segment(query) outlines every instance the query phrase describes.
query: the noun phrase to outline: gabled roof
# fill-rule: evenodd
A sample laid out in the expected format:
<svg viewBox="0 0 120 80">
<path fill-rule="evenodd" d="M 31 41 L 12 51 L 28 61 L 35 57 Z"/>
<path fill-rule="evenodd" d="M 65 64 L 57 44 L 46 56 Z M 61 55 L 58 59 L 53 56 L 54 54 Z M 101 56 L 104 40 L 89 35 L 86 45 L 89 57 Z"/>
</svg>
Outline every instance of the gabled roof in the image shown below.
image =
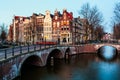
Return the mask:
<svg viewBox="0 0 120 80">
<path fill-rule="evenodd" d="M 52 14 L 50 14 L 51 18 L 53 18 L 55 16 Z"/>
<path fill-rule="evenodd" d="M 33 15 L 38 16 L 38 14 L 37 13 L 33 13 Z"/>
<path fill-rule="evenodd" d="M 68 18 L 72 20 L 73 19 L 73 15 L 71 11 L 70 13 L 68 12 L 67 11 L 67 16 L 70 17 Z"/>
<path fill-rule="evenodd" d="M 84 18 L 83 18 L 79 20 L 83 22 L 88 22 L 88 20 Z"/>
<path fill-rule="evenodd" d="M 40 13 L 39 12 L 39 17 L 41 15 L 42 16 L 46 16 L 44 14 Z"/>
<path fill-rule="evenodd" d="M 24 22 L 24 18 L 25 19 L 28 17 L 18 16 L 14 16 L 15 21 L 16 20 L 20 20 L 20 18 L 22 18 Z"/>
</svg>

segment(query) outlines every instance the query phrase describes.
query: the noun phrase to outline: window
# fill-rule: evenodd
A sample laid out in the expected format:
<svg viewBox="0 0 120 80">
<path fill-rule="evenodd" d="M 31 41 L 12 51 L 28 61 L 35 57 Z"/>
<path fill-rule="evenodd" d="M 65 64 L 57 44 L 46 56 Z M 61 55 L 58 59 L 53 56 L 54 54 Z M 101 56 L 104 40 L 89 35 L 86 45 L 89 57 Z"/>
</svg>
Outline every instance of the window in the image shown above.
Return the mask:
<svg viewBox="0 0 120 80">
<path fill-rule="evenodd" d="M 64 24 L 66 24 L 66 21 L 64 21 Z"/>
<path fill-rule="evenodd" d="M 57 20 L 57 16 L 55 16 L 55 20 Z"/>
<path fill-rule="evenodd" d="M 63 29 L 66 30 L 66 28 Z"/>
<path fill-rule="evenodd" d="M 56 22 L 54 22 L 53 24 L 54 28 L 56 26 Z"/>
<path fill-rule="evenodd" d="M 66 13 L 64 13 L 63 16 L 64 19 L 66 19 Z"/>
<path fill-rule="evenodd" d="M 63 25 L 63 21 L 61 21 L 61 25 Z"/>
<path fill-rule="evenodd" d="M 66 15 L 65 14 L 64 19 L 66 19 Z"/>
<path fill-rule="evenodd" d="M 57 27 L 59 27 L 59 22 L 57 22 Z"/>
<path fill-rule="evenodd" d="M 68 41 L 69 43 L 69 39 L 68 37 Z"/>
<path fill-rule="evenodd" d="M 66 29 L 69 30 L 69 28 Z"/>
<path fill-rule="evenodd" d="M 67 20 L 67 25 L 69 25 L 69 20 Z"/>
</svg>

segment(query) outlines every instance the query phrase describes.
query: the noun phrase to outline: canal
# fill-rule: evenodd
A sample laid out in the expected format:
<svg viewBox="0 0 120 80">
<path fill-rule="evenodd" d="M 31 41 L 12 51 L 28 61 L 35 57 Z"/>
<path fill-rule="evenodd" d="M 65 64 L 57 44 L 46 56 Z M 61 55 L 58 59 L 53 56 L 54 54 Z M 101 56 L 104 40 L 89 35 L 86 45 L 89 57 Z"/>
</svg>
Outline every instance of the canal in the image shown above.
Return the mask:
<svg viewBox="0 0 120 80">
<path fill-rule="evenodd" d="M 90 54 L 86 53 L 86 54 L 75 55 L 71 56 L 68 60 L 62 59 L 55 59 L 55 61 L 54 66 L 50 66 L 48 65 L 44 67 L 39 67 L 31 66 L 27 67 L 23 70 L 22 71 L 21 76 L 18 78 L 14 80 L 120 80 L 120 57 L 118 56 L 115 60 L 111 61 L 106 61 L 101 59 L 98 55 L 99 54 Z M 107 50 L 106 50 L 103 52 L 107 53 Z M 108 51 L 109 53 L 109 50 Z"/>
</svg>

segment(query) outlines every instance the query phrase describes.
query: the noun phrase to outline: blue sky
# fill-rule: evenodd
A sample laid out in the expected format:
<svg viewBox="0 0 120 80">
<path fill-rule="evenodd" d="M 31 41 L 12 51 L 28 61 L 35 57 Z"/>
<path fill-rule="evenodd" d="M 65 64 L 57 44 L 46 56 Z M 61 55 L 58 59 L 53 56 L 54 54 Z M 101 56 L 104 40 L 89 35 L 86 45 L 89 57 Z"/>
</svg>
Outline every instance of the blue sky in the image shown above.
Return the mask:
<svg viewBox="0 0 120 80">
<path fill-rule="evenodd" d="M 103 25 L 106 25 L 105 30 L 107 32 L 111 32 L 111 27 L 110 29 L 111 25 L 111 20 L 113 16 L 113 11 L 115 4 L 115 3 L 120 2 L 120 1 L 116 0 L 2 0 L 0 3 L 0 24 L 5 23 L 7 25 L 8 25 L 13 22 L 12 21 L 13 15 L 24 16 L 30 16 L 34 13 L 41 13 L 45 14 L 46 9 L 47 10 L 50 10 L 52 14 L 53 12 L 54 14 L 54 10 L 57 9 L 58 9 L 61 13 L 64 8 L 66 8 L 70 13 L 72 10 L 74 17 L 75 17 L 79 16 L 78 12 L 83 4 L 88 2 L 89 4 L 90 2 L 90 6 L 97 6 L 97 7 L 102 13 L 104 18 L 104 22 Z"/>
</svg>

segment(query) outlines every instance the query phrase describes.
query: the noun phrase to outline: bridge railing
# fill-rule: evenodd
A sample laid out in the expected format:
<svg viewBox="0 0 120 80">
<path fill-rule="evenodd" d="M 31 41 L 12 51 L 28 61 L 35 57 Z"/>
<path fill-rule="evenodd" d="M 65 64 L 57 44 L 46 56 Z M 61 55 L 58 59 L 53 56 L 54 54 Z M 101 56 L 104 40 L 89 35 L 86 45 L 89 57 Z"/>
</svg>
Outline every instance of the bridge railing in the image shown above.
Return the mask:
<svg viewBox="0 0 120 80">
<path fill-rule="evenodd" d="M 47 49 L 47 48 L 59 46 L 60 47 L 65 46 L 63 47 L 67 46 L 66 47 L 70 46 L 68 47 L 72 46 L 70 47 L 75 46 L 77 46 L 90 45 L 88 44 L 72 45 L 73 44 L 69 45 L 71 44 L 66 45 L 68 44 L 62 45 L 58 44 L 56 45 L 33 45 L 19 46 L 14 46 L 10 48 L 2 49 L 0 49 L 0 63 L 3 61 L 16 56 L 22 55 L 26 53 L 34 52 L 34 51 Z"/>
<path fill-rule="evenodd" d="M 29 45 L 25 46 L 16 46 L 18 47 L 12 46 L 14 47 L 4 49 L 0 49 L 0 62 L 1 62 L 7 59 L 17 56 L 17 55 L 21 55 L 27 53 L 33 52 L 39 50 L 43 50 L 51 47 L 55 47 L 57 45 Z"/>
</svg>

